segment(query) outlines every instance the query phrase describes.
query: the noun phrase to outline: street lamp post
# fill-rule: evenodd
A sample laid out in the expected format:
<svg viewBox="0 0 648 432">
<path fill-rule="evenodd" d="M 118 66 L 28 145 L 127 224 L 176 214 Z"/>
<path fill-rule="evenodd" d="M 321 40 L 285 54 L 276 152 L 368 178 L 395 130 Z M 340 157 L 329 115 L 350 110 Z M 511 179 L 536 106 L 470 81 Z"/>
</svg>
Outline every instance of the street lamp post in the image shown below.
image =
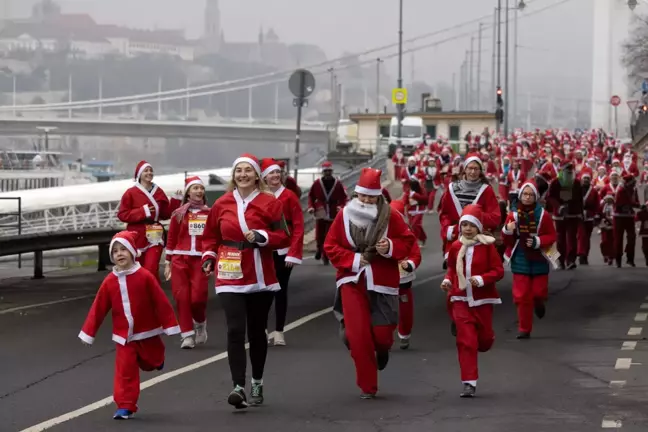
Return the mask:
<svg viewBox="0 0 648 432">
<path fill-rule="evenodd" d="M 496 105 L 496 111 L 500 112 L 502 108 L 501 103 L 501 11 L 502 7 L 501 2 L 503 0 L 498 0 L 497 13 L 497 72 Z M 496 131 L 499 135 L 501 129 L 499 115 L 496 124 Z"/>
<path fill-rule="evenodd" d="M 399 0 L 399 45 L 398 68 L 398 88 L 402 88 L 402 67 L 403 45 L 403 0 Z M 401 137 L 402 133 L 403 109 L 403 104 L 398 104 L 397 107 L 398 116 L 397 137 L 397 143 L 399 147 L 402 143 Z"/>
</svg>

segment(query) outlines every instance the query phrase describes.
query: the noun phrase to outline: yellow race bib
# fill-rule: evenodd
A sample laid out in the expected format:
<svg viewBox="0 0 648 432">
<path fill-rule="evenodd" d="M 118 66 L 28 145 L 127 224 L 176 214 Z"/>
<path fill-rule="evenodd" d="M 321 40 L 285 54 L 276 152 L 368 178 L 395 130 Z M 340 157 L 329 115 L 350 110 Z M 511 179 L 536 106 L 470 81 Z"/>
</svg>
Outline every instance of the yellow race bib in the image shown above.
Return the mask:
<svg viewBox="0 0 648 432">
<path fill-rule="evenodd" d="M 162 244 L 163 242 L 163 235 L 164 231 L 162 225 L 158 224 L 154 224 L 152 225 L 146 225 L 146 237 L 149 243 L 153 245 Z"/>
<path fill-rule="evenodd" d="M 237 280 L 243 278 L 242 263 L 242 251 L 229 249 L 231 250 L 223 250 L 219 252 L 218 267 L 218 273 L 217 278 L 224 280 Z"/>
</svg>

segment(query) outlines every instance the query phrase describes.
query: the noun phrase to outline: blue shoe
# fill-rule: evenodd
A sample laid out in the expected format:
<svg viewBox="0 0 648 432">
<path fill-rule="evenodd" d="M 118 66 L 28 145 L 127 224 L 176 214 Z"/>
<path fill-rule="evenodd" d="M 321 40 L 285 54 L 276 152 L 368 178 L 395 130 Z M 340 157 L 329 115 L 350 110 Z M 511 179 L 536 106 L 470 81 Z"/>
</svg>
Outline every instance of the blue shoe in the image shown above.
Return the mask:
<svg viewBox="0 0 648 432">
<path fill-rule="evenodd" d="M 125 409 L 118 409 L 115 413 L 113 417 L 113 419 L 120 420 L 124 420 L 133 418 L 134 414 L 132 411 Z"/>
</svg>

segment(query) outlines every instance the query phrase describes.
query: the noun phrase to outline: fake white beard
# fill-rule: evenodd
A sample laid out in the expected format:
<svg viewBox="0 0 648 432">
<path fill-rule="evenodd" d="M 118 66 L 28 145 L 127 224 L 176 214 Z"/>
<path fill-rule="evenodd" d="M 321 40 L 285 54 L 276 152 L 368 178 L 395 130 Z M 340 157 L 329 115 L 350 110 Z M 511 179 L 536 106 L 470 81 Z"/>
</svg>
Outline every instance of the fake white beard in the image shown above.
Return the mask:
<svg viewBox="0 0 648 432">
<path fill-rule="evenodd" d="M 351 202 L 346 205 L 345 210 L 348 213 L 350 221 L 359 228 L 365 228 L 375 221 L 378 215 L 377 205 L 373 204 L 363 204 L 358 198 L 354 198 Z"/>
</svg>

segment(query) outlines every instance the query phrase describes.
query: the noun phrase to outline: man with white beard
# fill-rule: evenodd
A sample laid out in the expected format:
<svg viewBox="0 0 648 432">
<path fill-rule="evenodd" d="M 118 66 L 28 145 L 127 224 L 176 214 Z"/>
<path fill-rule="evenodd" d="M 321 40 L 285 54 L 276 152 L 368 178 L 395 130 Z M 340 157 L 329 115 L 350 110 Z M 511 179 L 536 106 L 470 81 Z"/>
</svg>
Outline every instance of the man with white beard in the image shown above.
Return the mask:
<svg viewBox="0 0 648 432">
<path fill-rule="evenodd" d="M 341 325 L 345 342 L 349 348 L 356 367 L 357 384 L 361 391 L 361 399 L 373 399 L 378 391 L 378 371 L 385 368 L 389 359 L 389 351 L 393 343 L 393 336 L 398 320 L 398 299 L 400 278 L 399 261 L 406 259 L 416 239 L 398 212 L 392 212 L 382 195 L 381 170 L 364 168 L 355 190 L 355 197 L 335 218 L 323 247 L 332 265 L 337 269 L 336 282 L 337 289 L 334 312 Z"/>
</svg>

